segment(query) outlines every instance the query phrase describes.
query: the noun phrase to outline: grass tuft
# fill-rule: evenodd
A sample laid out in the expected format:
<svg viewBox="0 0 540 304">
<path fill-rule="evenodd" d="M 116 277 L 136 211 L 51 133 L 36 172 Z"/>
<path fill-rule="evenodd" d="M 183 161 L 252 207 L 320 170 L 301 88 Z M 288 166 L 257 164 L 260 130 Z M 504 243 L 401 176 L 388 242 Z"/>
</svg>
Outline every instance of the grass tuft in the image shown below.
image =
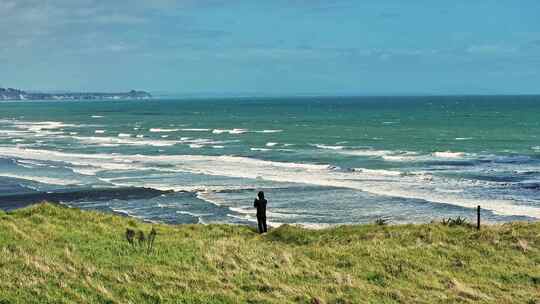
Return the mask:
<svg viewBox="0 0 540 304">
<path fill-rule="evenodd" d="M 386 218 L 379 218 L 375 220 L 375 224 L 381 226 L 382 226 L 386 225 L 390 223 L 390 219 Z"/>
<path fill-rule="evenodd" d="M 442 219 L 442 224 L 450 227 L 459 226 L 473 227 L 471 225 L 466 218 L 459 216 L 455 218 Z"/>
</svg>

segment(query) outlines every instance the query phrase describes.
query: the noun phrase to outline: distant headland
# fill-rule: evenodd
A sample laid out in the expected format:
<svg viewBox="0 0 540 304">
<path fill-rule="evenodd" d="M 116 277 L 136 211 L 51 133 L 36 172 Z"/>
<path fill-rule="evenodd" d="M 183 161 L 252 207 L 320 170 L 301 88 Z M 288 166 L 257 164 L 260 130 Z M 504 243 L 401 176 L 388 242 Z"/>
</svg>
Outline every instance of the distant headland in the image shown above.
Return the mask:
<svg viewBox="0 0 540 304">
<path fill-rule="evenodd" d="M 110 99 L 114 100 L 125 99 L 147 99 L 153 97 L 149 92 L 132 90 L 128 92 L 116 93 L 88 92 L 74 92 L 54 93 L 32 92 L 27 92 L 19 89 L 9 88 L 0 88 L 0 100 L 97 100 Z"/>
</svg>

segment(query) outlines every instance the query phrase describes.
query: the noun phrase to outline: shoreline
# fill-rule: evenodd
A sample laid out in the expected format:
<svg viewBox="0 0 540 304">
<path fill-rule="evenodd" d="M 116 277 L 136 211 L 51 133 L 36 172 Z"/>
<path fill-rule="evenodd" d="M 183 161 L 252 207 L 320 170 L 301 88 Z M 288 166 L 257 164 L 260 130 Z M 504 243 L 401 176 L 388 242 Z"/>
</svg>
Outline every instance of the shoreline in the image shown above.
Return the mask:
<svg viewBox="0 0 540 304">
<path fill-rule="evenodd" d="M 245 219 L 247 223 L 219 222 L 213 222 L 207 223 L 200 220 L 196 223 L 171 223 L 147 219 L 140 216 L 133 215 L 126 211 L 120 211 L 113 209 L 109 210 L 88 208 L 80 208 L 61 201 L 53 201 L 42 199 L 42 200 L 31 202 L 18 202 L 10 204 L 0 203 L 0 212 L 11 213 L 28 208 L 33 208 L 48 204 L 76 210 L 83 212 L 96 212 L 105 215 L 113 215 L 136 220 L 149 224 L 178 226 L 191 225 L 200 225 L 205 226 L 220 225 L 243 226 L 257 229 L 257 220 Z M 428 221 L 420 222 L 394 222 L 388 217 L 380 217 L 371 222 L 345 223 L 277 223 L 269 221 L 267 223 L 268 227 L 272 229 L 276 229 L 283 226 L 290 226 L 315 231 L 337 229 L 344 227 L 373 225 L 398 227 L 402 226 L 440 224 L 457 218 L 449 217 L 434 218 Z M 540 219 L 507 221 L 503 222 L 493 222 L 482 219 L 481 227 L 493 227 L 510 224 L 529 224 L 540 223 Z M 476 227 L 475 217 L 471 215 L 470 217 L 456 217 L 465 220 L 464 225 L 472 227 Z M 124 191 L 129 191 L 129 189 L 121 189 Z M 256 214 L 254 209 L 253 214 Z"/>
</svg>

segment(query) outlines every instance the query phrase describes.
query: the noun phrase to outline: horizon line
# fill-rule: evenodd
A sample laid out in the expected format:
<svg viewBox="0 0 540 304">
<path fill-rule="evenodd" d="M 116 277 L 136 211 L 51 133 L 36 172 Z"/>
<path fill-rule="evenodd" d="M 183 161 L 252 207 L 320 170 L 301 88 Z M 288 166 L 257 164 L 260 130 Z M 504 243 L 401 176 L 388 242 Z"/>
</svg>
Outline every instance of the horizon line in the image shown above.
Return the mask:
<svg viewBox="0 0 540 304">
<path fill-rule="evenodd" d="M 431 97 L 481 96 L 539 96 L 540 92 L 501 93 L 489 92 L 481 92 L 475 93 L 471 92 L 449 93 L 439 92 L 441 93 L 413 92 L 409 93 L 405 92 L 393 93 L 386 93 L 382 92 L 372 93 L 364 93 L 356 92 L 352 93 L 338 92 L 333 93 L 329 92 L 302 92 L 279 94 L 281 93 L 249 92 L 177 92 L 161 90 L 137 89 L 133 88 L 122 90 L 72 90 L 68 89 L 64 90 L 54 89 L 24 89 L 11 86 L 3 87 L 4 88 L 12 88 L 32 93 L 115 93 L 128 92 L 132 90 L 148 92 L 152 95 L 152 98 L 244 98 L 288 98 L 295 97 L 299 98 L 304 97 Z"/>
</svg>

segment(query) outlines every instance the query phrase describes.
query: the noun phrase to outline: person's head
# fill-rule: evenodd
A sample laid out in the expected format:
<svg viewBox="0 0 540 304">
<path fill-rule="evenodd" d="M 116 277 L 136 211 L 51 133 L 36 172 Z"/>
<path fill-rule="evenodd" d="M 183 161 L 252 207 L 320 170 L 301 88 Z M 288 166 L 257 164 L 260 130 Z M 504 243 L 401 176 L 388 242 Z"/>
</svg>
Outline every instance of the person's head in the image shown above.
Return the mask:
<svg viewBox="0 0 540 304">
<path fill-rule="evenodd" d="M 264 192 L 263 191 L 259 191 L 257 196 L 258 196 L 259 199 L 264 199 Z"/>
</svg>

